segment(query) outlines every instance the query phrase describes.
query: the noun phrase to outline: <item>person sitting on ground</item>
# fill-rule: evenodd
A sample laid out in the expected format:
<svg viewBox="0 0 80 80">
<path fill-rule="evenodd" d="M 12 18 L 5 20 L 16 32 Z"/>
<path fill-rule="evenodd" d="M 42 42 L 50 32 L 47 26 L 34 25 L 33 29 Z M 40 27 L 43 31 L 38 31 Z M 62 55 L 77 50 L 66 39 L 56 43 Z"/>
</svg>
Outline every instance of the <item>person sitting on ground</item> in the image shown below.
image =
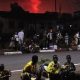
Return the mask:
<svg viewBox="0 0 80 80">
<path fill-rule="evenodd" d="M 75 66 L 73 62 L 71 62 L 71 57 L 72 56 L 68 55 L 66 57 L 67 63 L 66 61 L 64 65 L 67 70 L 71 71 L 75 71 L 76 70 Z"/>
<path fill-rule="evenodd" d="M 72 56 L 68 55 L 66 57 L 67 62 L 64 63 L 64 67 L 66 76 L 67 76 L 68 80 L 74 80 L 73 76 L 74 77 L 75 77 L 74 73 L 76 69 L 76 68 L 73 62 L 71 62 L 71 57 Z M 69 76 L 70 76 L 70 77 L 69 78 Z"/>
<path fill-rule="evenodd" d="M 31 80 L 32 75 L 36 75 L 37 77 L 35 78 L 38 78 L 38 72 L 37 68 L 38 56 L 37 55 L 33 55 L 32 58 L 32 60 L 25 65 L 21 74 L 21 79 L 24 80 Z M 35 79 L 38 80 L 40 79 Z"/>
<path fill-rule="evenodd" d="M 9 80 L 10 75 L 11 77 L 11 72 L 7 70 L 5 70 L 4 64 L 0 64 L 0 80 Z"/>
<path fill-rule="evenodd" d="M 56 80 L 60 79 L 59 72 L 60 74 L 61 66 L 58 61 L 58 56 L 57 55 L 53 55 L 53 61 L 50 62 L 47 67 L 45 67 L 46 72 L 48 73 L 48 78 L 49 76 L 50 80 Z"/>
</svg>

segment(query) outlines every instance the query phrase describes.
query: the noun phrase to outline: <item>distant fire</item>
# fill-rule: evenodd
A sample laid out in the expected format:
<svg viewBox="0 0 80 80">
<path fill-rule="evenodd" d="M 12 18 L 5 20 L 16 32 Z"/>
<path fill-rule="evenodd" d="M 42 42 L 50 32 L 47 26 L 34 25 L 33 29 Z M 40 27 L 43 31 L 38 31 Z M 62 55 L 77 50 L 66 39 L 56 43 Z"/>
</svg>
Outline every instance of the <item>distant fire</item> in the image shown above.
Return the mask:
<svg viewBox="0 0 80 80">
<path fill-rule="evenodd" d="M 10 11 L 11 9 L 10 5 L 12 5 L 10 4 L 16 2 L 26 11 L 28 11 L 32 13 L 43 13 L 47 11 L 50 12 L 54 12 L 55 11 L 55 7 L 54 3 L 55 5 L 55 0 L 0 0 L 0 11 Z M 64 0 L 56 0 L 56 10 L 57 8 L 56 12 L 57 11 L 61 10 L 62 14 L 63 12 L 67 13 L 70 12 L 68 13 L 73 13 L 75 11 L 80 11 L 80 0 L 66 0 L 68 1 Z"/>
<path fill-rule="evenodd" d="M 37 13 L 39 10 L 40 0 L 31 0 L 32 11 L 35 13 Z"/>
</svg>

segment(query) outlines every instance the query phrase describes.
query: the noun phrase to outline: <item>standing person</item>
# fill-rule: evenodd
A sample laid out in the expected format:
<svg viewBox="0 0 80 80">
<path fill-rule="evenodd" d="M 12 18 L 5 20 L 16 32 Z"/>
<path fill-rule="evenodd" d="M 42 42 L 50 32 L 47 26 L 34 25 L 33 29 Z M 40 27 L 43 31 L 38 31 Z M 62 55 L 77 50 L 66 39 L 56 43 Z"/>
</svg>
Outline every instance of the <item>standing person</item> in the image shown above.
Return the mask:
<svg viewBox="0 0 80 80">
<path fill-rule="evenodd" d="M 53 45 L 53 32 L 51 28 L 47 35 L 48 41 L 48 47 L 51 45 Z"/>
<path fill-rule="evenodd" d="M 18 31 L 19 43 L 19 44 L 23 44 L 24 36 L 24 31 L 22 29 L 19 33 Z"/>
<path fill-rule="evenodd" d="M 47 31 L 45 30 L 43 34 L 43 49 L 48 49 L 47 46 L 48 48 L 47 43 Z"/>
<path fill-rule="evenodd" d="M 63 46 L 63 37 L 60 31 L 58 31 L 57 36 L 56 42 L 59 48 L 61 49 Z"/>
<path fill-rule="evenodd" d="M 63 37 L 60 31 L 57 33 L 57 39 L 56 43 L 59 43 L 60 41 Z"/>
<path fill-rule="evenodd" d="M 68 47 L 69 44 L 69 37 L 67 33 L 65 35 L 65 42 Z"/>
<path fill-rule="evenodd" d="M 16 31 L 14 36 L 15 42 L 15 49 L 18 50 L 19 48 L 19 37 L 17 32 Z"/>
<path fill-rule="evenodd" d="M 21 50 L 23 44 L 24 38 L 24 31 L 22 30 L 19 32 L 18 33 L 19 40 L 20 50 Z"/>
<path fill-rule="evenodd" d="M 10 49 L 14 49 L 15 47 L 15 43 L 14 34 L 11 38 L 11 40 L 9 46 Z"/>
<path fill-rule="evenodd" d="M 74 36 L 76 45 L 78 45 L 79 41 L 79 32 L 77 32 Z"/>
</svg>

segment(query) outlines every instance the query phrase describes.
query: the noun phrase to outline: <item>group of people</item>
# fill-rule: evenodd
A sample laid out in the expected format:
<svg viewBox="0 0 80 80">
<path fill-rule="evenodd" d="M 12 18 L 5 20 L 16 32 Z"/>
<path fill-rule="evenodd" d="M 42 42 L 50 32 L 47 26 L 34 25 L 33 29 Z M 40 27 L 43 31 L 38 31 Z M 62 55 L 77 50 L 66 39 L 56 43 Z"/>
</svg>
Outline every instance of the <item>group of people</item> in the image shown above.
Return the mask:
<svg viewBox="0 0 80 80">
<path fill-rule="evenodd" d="M 54 31 L 53 29 L 49 29 L 49 31 L 46 31 L 46 30 L 41 34 L 36 34 L 38 33 L 32 34 L 34 35 L 30 38 L 29 39 L 30 44 L 29 42 L 28 44 L 28 38 L 25 37 L 25 40 L 24 38 L 25 34 L 24 36 L 24 31 L 22 30 L 18 32 L 17 32 L 12 36 L 11 41 L 9 47 L 11 47 L 12 49 L 12 47 L 16 49 L 14 50 L 18 50 L 22 51 L 28 49 L 26 50 L 30 50 L 27 52 L 37 52 L 33 49 L 36 49 L 36 46 L 38 46 L 38 50 L 41 49 L 54 49 L 55 44 L 56 45 L 56 49 L 62 48 L 66 48 L 66 50 L 69 50 L 69 48 L 73 49 L 75 47 L 76 49 L 78 44 L 79 46 L 80 40 L 80 36 L 79 32 L 76 33 L 72 36 L 68 34 L 70 33 L 64 33 L 64 34 L 60 31 Z"/>
<path fill-rule="evenodd" d="M 67 33 L 63 33 L 60 31 L 53 32 L 53 30 L 51 28 L 50 30 L 46 35 L 47 39 L 46 40 L 48 43 L 48 47 L 50 47 L 50 45 L 57 45 L 59 49 L 60 48 L 72 48 L 73 50 L 73 46 L 76 46 L 77 49 L 77 47 L 80 43 L 80 32 L 76 32 L 76 33 L 72 35 L 66 32 Z"/>
<path fill-rule="evenodd" d="M 38 56 L 37 55 L 33 55 L 31 61 L 28 62 L 24 67 L 21 73 L 21 77 L 20 75 L 21 80 L 80 80 L 80 75 L 78 76 L 76 76 L 75 72 L 76 68 L 74 64 L 71 60 L 71 56 L 69 55 L 66 56 L 66 60 L 68 60 L 63 64 L 65 65 L 61 65 L 58 60 L 58 56 L 57 55 L 53 55 L 53 57 L 52 61 L 51 61 L 48 63 L 44 63 L 40 65 L 41 64 L 38 65 L 39 60 L 38 62 Z M 11 72 L 7 70 L 5 70 L 4 64 L 1 64 L 0 67 L 0 80 L 9 80 L 9 77 L 11 77 Z"/>
<path fill-rule="evenodd" d="M 20 50 L 23 44 L 24 38 L 24 31 L 22 30 L 19 32 L 14 32 L 16 33 L 12 36 L 11 41 L 9 47 L 11 48 L 15 48 L 15 50 Z"/>
<path fill-rule="evenodd" d="M 73 62 L 71 62 L 71 56 L 69 55 L 66 56 L 67 62 L 65 62 L 65 63 L 62 67 L 58 61 L 58 56 L 57 55 L 53 55 L 53 60 L 47 64 L 44 63 L 39 66 L 37 66 L 38 60 L 38 56 L 37 55 L 33 55 L 32 58 L 32 60 L 25 65 L 21 74 L 21 80 L 32 80 L 32 76 L 34 79 L 36 75 L 36 79 L 34 80 L 46 80 L 44 79 L 53 80 L 75 80 L 75 72 L 76 68 Z"/>
</svg>

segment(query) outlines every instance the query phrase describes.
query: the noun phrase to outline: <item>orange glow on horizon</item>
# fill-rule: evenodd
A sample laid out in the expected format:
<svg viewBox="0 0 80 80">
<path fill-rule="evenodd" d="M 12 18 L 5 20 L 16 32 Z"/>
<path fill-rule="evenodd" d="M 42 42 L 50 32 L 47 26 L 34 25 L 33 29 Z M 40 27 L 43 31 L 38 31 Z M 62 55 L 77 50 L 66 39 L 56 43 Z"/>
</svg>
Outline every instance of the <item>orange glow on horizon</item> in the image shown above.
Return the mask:
<svg viewBox="0 0 80 80">
<path fill-rule="evenodd" d="M 32 10 L 34 13 L 38 13 L 39 10 L 40 0 L 31 0 L 31 5 L 32 3 L 31 7 L 32 5 Z"/>
</svg>

